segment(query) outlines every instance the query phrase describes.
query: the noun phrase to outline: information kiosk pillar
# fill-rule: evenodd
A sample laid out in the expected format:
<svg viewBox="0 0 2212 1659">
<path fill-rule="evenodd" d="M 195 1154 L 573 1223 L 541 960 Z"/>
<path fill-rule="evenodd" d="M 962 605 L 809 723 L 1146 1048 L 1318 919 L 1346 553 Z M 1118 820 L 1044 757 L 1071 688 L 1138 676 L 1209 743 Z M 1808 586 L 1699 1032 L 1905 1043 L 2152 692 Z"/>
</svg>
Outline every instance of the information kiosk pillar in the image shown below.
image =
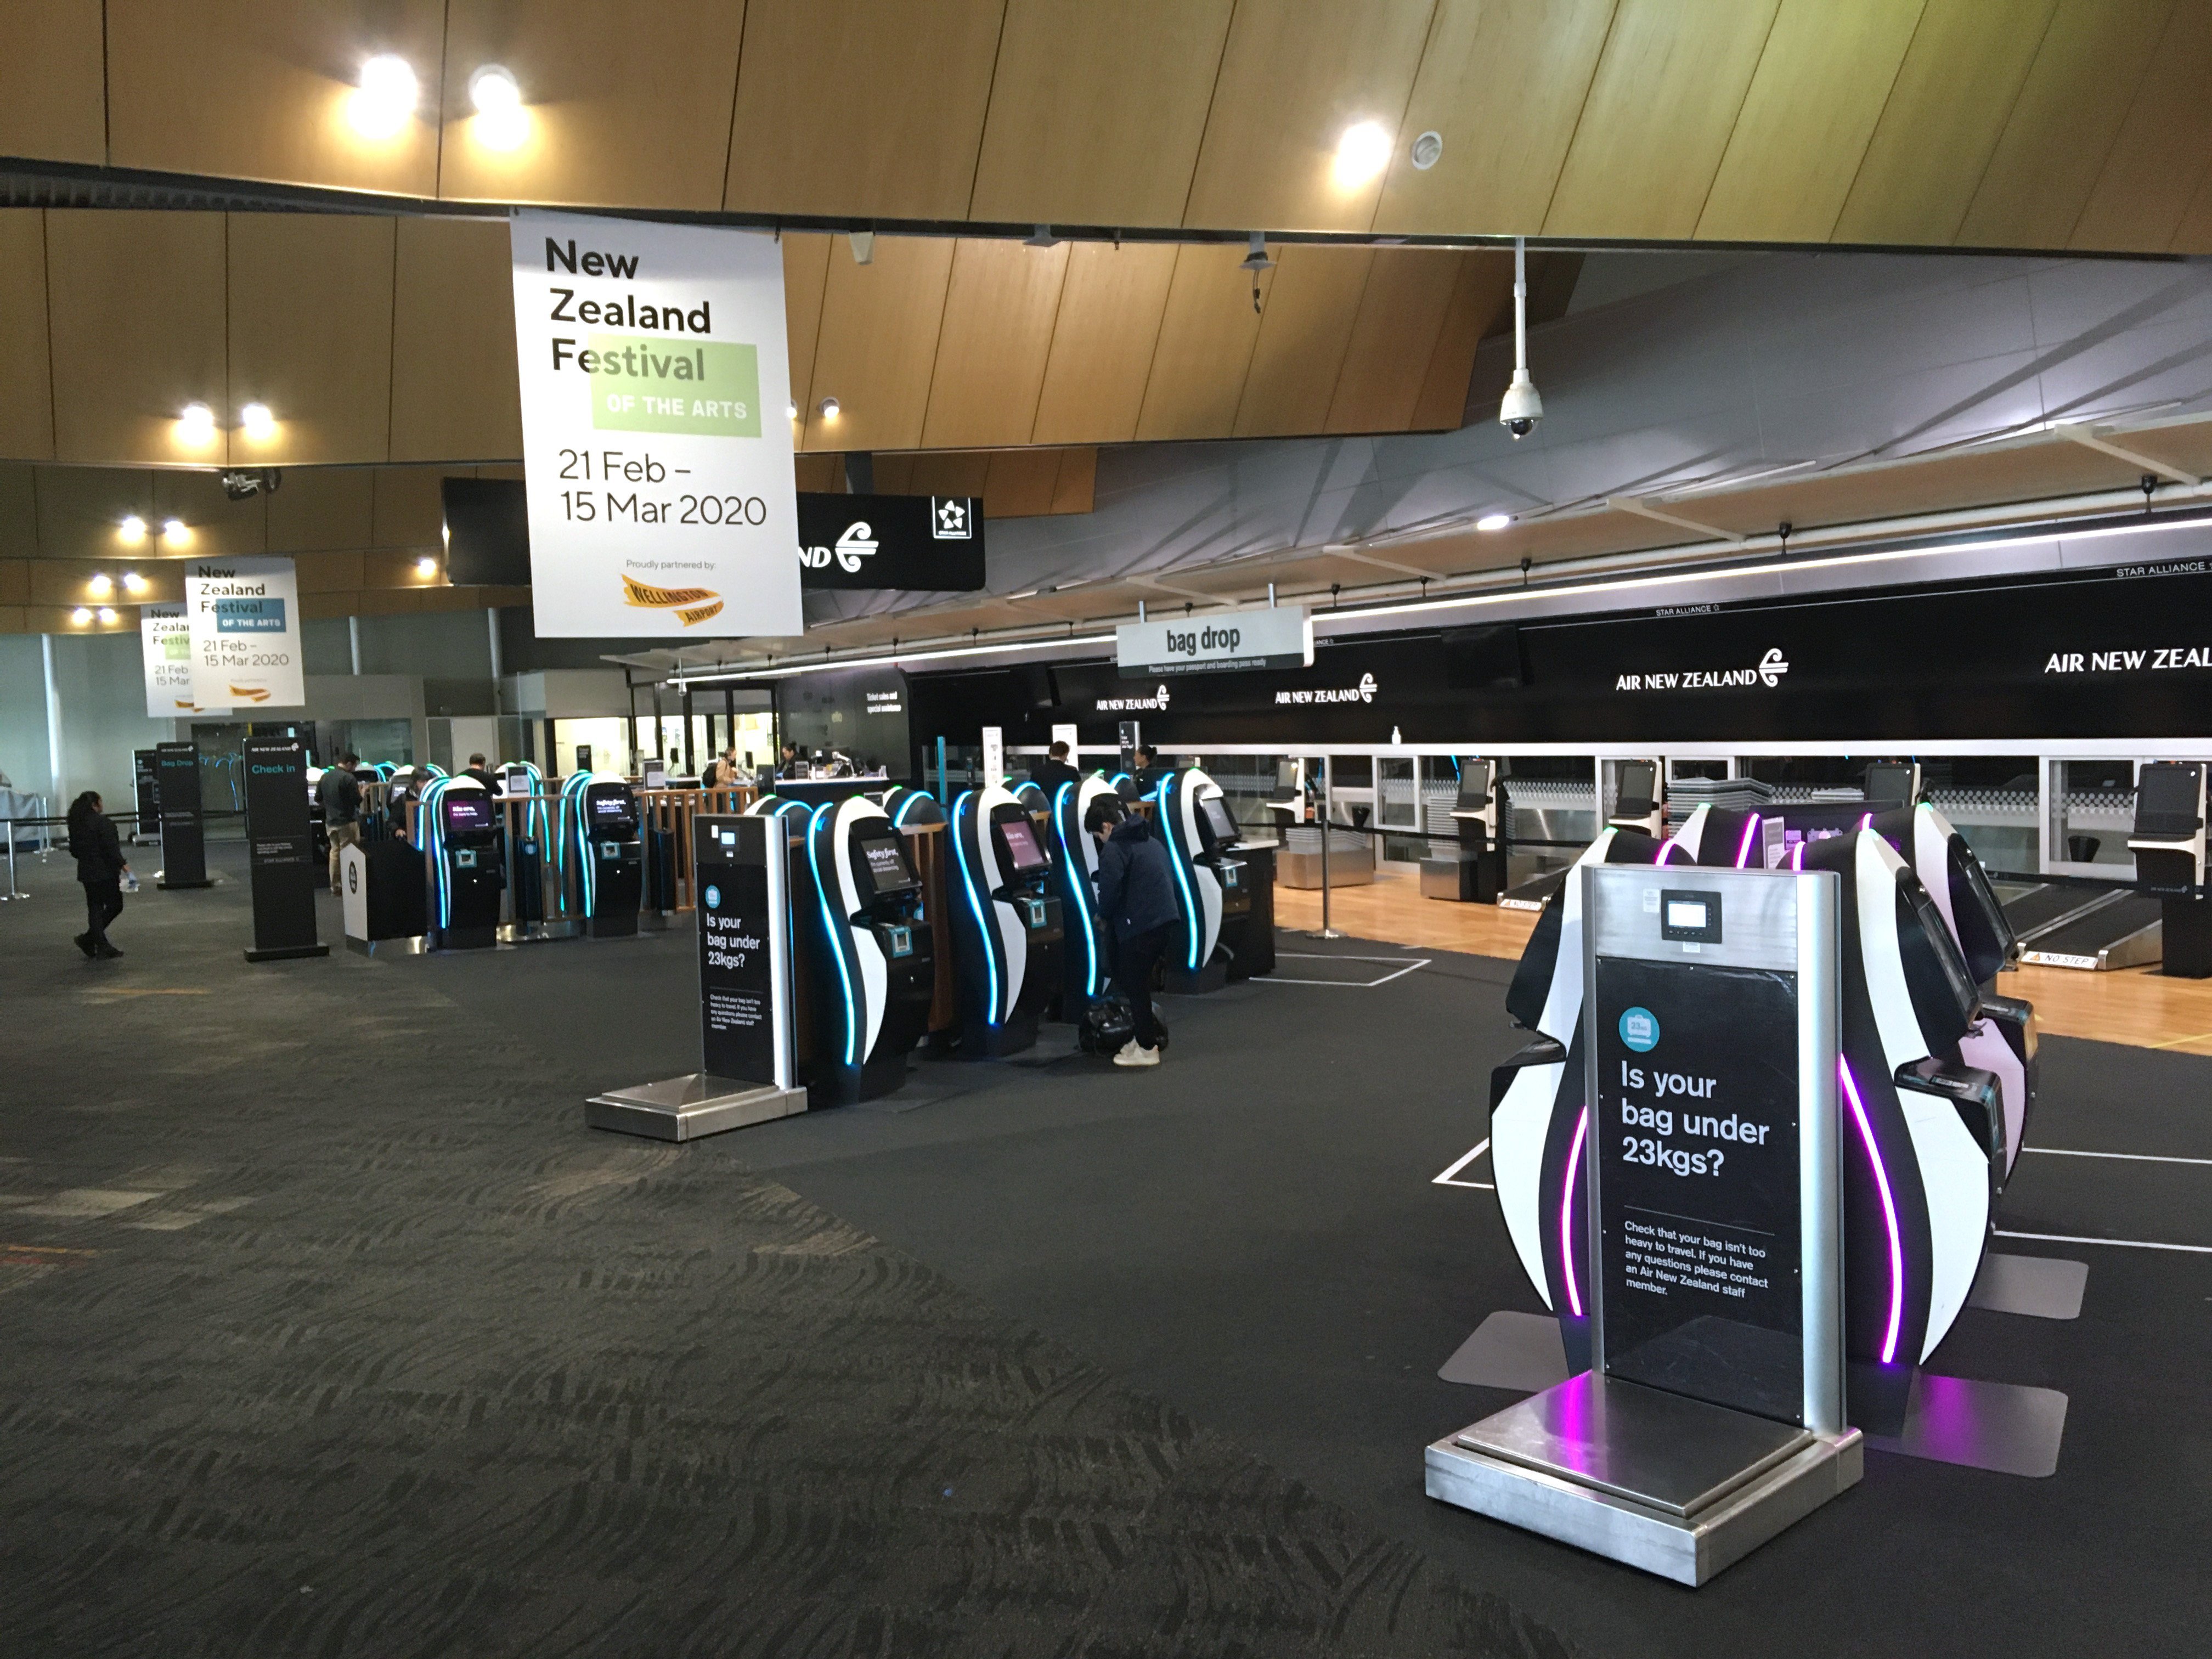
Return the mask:
<svg viewBox="0 0 2212 1659">
<path fill-rule="evenodd" d="M 317 939 L 316 895 L 325 878 L 325 865 L 315 858 L 304 744 L 297 737 L 249 736 L 244 741 L 246 819 L 254 945 L 245 951 L 246 960 L 256 963 L 326 956 L 329 949 Z"/>
<path fill-rule="evenodd" d="M 2138 880 L 2161 898 L 2162 973 L 2172 977 L 2212 978 L 2212 897 L 2206 896 L 2207 826 L 2207 766 L 2203 763 L 2147 763 L 2138 771 L 2135 829 L 2128 844 L 2135 856 Z"/>
<path fill-rule="evenodd" d="M 1863 1437 L 1845 1422 L 1838 1112 L 1839 882 L 1832 873 L 1582 866 L 1586 1115 L 1570 1158 L 1561 1227 L 1586 1233 L 1591 1369 L 1428 1447 L 1425 1489 L 1435 1497 L 1690 1585 L 1698 1585 L 1862 1477 Z"/>
<path fill-rule="evenodd" d="M 775 816 L 699 815 L 692 823 L 698 930 L 702 1067 L 693 1073 L 594 1097 L 586 1103 L 586 1123 L 594 1127 L 683 1142 L 805 1110 L 806 1091 L 796 1086 L 792 1010 L 787 852 L 785 828 Z"/>
<path fill-rule="evenodd" d="M 160 804 L 163 867 L 156 884 L 163 890 L 204 888 L 212 884 L 205 866 L 201 778 L 197 745 L 191 742 L 168 742 L 155 745 L 157 793 Z"/>
</svg>

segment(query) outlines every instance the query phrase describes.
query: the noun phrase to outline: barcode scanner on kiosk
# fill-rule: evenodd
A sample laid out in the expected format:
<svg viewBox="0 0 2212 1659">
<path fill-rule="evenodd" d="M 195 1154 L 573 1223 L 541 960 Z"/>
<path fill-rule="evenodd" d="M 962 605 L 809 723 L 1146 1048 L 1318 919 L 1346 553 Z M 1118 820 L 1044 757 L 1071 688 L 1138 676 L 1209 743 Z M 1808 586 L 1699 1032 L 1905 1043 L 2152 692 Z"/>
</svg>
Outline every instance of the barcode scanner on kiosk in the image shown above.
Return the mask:
<svg viewBox="0 0 2212 1659">
<path fill-rule="evenodd" d="M 2201 762 L 2158 762 L 2142 764 L 2137 774 L 2136 817 L 2128 846 L 2134 854 L 2137 881 L 2161 899 L 2162 975 L 2179 977 L 2212 978 L 2212 897 L 2207 895 L 2207 764 Z"/>
</svg>

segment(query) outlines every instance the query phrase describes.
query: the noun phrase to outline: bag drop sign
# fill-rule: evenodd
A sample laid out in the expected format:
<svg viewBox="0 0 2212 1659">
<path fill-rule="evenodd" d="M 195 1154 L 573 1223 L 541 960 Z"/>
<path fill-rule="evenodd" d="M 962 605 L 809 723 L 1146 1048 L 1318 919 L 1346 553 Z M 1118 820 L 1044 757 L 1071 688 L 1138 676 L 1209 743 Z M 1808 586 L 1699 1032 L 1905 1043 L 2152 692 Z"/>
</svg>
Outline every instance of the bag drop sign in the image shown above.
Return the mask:
<svg viewBox="0 0 2212 1659">
<path fill-rule="evenodd" d="M 1120 625 L 1116 631 L 1116 662 L 1122 678 L 1144 678 L 1182 673 L 1310 666 L 1314 659 L 1311 614 L 1303 607 L 1285 606 L 1190 617 L 1176 621 L 1149 621 Z"/>
<path fill-rule="evenodd" d="M 797 534 L 781 252 L 769 234 L 746 230 L 523 211 L 510 226 L 535 627 L 540 636 L 720 637 L 803 632 L 799 584 L 787 552 Z"/>
</svg>

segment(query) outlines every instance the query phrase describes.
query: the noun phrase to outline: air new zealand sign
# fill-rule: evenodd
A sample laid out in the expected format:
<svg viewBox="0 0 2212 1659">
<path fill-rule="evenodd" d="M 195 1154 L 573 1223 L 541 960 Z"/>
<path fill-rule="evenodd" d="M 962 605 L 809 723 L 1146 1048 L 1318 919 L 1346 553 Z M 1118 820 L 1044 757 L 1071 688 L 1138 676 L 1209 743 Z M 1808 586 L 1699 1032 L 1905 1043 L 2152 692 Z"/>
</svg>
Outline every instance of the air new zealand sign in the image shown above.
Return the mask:
<svg viewBox="0 0 2212 1659">
<path fill-rule="evenodd" d="M 836 494 L 802 492 L 798 495 L 801 583 L 804 589 L 894 589 L 924 592 L 977 591 L 986 585 L 981 501 L 977 498 Z"/>
</svg>

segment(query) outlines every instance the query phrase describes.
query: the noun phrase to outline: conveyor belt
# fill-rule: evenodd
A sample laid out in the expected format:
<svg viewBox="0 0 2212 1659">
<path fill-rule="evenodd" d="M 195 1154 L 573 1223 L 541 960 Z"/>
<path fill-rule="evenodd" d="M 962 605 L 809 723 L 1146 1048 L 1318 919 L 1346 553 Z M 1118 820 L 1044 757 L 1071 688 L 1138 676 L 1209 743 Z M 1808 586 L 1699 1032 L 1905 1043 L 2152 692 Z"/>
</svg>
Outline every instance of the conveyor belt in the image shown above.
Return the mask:
<svg viewBox="0 0 2212 1659">
<path fill-rule="evenodd" d="M 2035 936 L 2110 900 L 2118 889 L 2057 884 L 2040 884 L 2021 890 L 2017 896 L 2008 896 L 2003 902 L 2004 913 L 2016 936 L 2025 943 L 2032 942 Z"/>
<path fill-rule="evenodd" d="M 1547 902 L 1563 887 L 1570 866 L 1538 874 L 1513 885 L 1500 894 L 1498 902 L 1499 907 L 1526 910 L 1541 910 Z"/>
<path fill-rule="evenodd" d="M 2094 970 L 2134 967 L 2160 961 L 2162 952 L 2161 903 L 2158 898 L 2138 892 L 2117 892 L 2093 909 L 2037 933 L 2022 954 L 2024 963 Z"/>
</svg>

